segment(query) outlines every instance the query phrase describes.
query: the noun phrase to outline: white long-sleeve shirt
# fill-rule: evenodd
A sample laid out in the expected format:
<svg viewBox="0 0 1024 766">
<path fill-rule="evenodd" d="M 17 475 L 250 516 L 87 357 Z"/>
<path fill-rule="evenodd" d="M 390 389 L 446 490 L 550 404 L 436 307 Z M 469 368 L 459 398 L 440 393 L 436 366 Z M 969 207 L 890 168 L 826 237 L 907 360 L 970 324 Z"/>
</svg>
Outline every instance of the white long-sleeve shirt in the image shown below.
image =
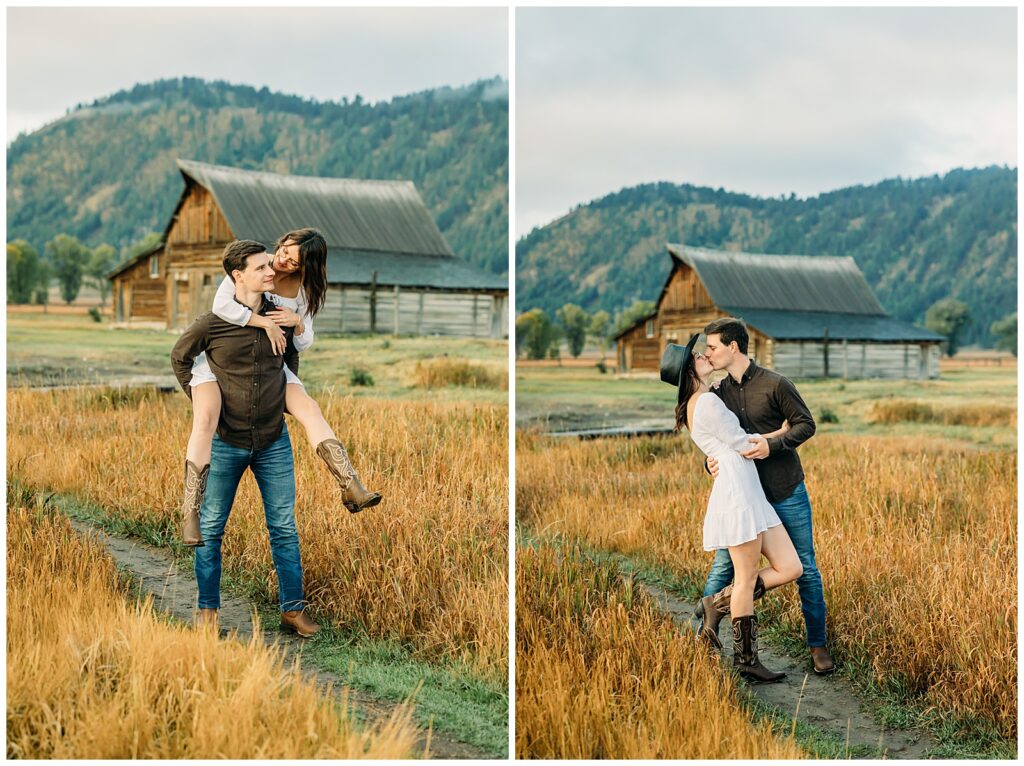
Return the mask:
<svg viewBox="0 0 1024 766">
<path fill-rule="evenodd" d="M 216 293 L 212 308 L 213 313 L 225 321 L 241 326 L 247 325 L 252 313 L 251 309 L 235 300 L 235 283 L 231 277 L 225 276 Z M 293 336 L 293 344 L 296 351 L 301 352 L 307 349 L 313 344 L 314 338 L 313 323 L 308 314 L 308 306 L 304 291 L 300 289 L 296 302 L 296 312 L 300 314 L 304 327 L 304 331 L 301 335 L 297 333 Z M 286 300 L 272 293 L 267 292 L 266 297 L 277 305 L 283 305 Z"/>
</svg>

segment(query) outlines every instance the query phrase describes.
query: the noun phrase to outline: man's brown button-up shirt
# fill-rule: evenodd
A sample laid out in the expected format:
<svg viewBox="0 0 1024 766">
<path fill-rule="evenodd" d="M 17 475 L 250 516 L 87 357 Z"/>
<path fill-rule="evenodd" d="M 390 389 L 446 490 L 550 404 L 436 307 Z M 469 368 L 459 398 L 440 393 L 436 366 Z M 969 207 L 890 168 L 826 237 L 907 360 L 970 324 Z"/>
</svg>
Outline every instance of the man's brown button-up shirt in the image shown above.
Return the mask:
<svg viewBox="0 0 1024 766">
<path fill-rule="evenodd" d="M 292 342 L 293 327 L 282 327 L 287 343 L 284 355 L 276 355 L 264 330 L 250 326 L 240 326 L 227 322 L 211 312 L 197 318 L 176 343 L 171 354 L 172 367 L 180 385 L 191 400 L 191 372 L 194 359 L 204 350 L 221 391 L 222 403 L 217 433 L 224 442 L 244 449 L 257 450 L 268 446 L 280 436 L 283 428 L 286 384 L 284 363 L 297 372 L 297 353 Z M 264 297 L 258 313 L 265 314 L 275 306 Z"/>
<path fill-rule="evenodd" d="M 760 367 L 751 360 L 739 383 L 729 374 L 714 391 L 738 418 L 741 425 L 747 433 L 768 433 L 779 429 L 785 419 L 789 421 L 790 429 L 785 435 L 768 439 L 769 451 L 768 457 L 754 461 L 767 499 L 771 502 L 779 502 L 790 496 L 804 478 L 801 463 L 796 449 L 815 433 L 816 427 L 812 415 L 793 383 L 778 373 Z"/>
</svg>

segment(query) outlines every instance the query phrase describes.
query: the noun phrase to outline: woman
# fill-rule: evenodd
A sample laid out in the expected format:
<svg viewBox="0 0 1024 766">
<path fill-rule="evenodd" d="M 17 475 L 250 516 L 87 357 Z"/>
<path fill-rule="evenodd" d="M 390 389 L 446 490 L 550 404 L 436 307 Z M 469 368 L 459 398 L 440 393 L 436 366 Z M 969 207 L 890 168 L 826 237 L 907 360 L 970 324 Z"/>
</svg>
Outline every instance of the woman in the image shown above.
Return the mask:
<svg viewBox="0 0 1024 766">
<path fill-rule="evenodd" d="M 324 305 L 326 294 L 326 242 L 318 231 L 307 228 L 288 232 L 278 240 L 272 266 L 277 275 L 274 294 L 268 294 L 277 305 L 276 310 L 263 317 L 234 300 L 235 286 L 231 277 L 226 277 L 218 289 L 212 310 L 221 318 L 236 325 L 248 325 L 265 330 L 276 352 L 284 353 L 286 341 L 282 326 L 294 327 L 294 347 L 299 353 L 313 344 L 312 320 Z M 193 428 L 187 445 L 182 537 L 186 546 L 203 546 L 198 518 L 209 472 L 212 439 L 220 417 L 221 392 L 204 354 L 200 354 L 193 366 L 192 375 Z M 285 366 L 286 386 L 286 411 L 301 423 L 311 444 L 338 482 L 344 506 L 352 513 L 377 505 L 382 499 L 379 493 L 367 491 L 358 479 L 346 451 L 324 418 L 318 405 L 307 393 L 294 371 Z"/>
<path fill-rule="evenodd" d="M 743 677 L 762 682 L 778 681 L 786 674 L 769 671 L 759 662 L 757 648 L 757 623 L 753 608 L 755 588 L 762 593 L 795 580 L 802 574 L 802 567 L 793 545 L 774 509 L 765 498 L 754 463 L 739 454 L 749 449 L 751 435 L 744 431 L 737 418 L 710 389 L 711 364 L 703 354 L 692 352 L 699 334 L 693 334 L 687 346 L 669 345 L 661 361 L 661 380 L 677 385 L 676 430 L 687 427 L 694 442 L 708 456 L 718 459 L 720 468 L 712 489 L 703 525 L 703 546 L 705 550 L 728 549 L 735 572 L 733 584 L 705 600 L 728 596 L 733 626 L 733 663 Z M 701 625 L 701 636 L 721 648 L 717 633 Z M 789 428 L 785 423 L 779 431 L 762 435 L 767 438 L 784 434 Z M 762 554 L 770 565 L 757 571 Z"/>
</svg>

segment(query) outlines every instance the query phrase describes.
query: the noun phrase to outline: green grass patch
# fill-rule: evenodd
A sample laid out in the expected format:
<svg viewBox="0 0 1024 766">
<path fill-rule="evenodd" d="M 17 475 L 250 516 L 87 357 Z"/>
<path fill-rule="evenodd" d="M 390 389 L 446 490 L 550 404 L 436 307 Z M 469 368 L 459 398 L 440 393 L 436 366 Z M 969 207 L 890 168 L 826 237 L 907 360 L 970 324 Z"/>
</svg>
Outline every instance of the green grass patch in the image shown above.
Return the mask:
<svg viewBox="0 0 1024 766">
<path fill-rule="evenodd" d="M 967 367 L 943 371 L 939 380 L 868 380 L 812 379 L 794 380 L 816 420 L 819 433 L 896 436 L 944 440 L 998 449 L 1016 449 L 1017 366 Z M 525 366 L 516 367 L 516 422 L 518 427 L 538 426 L 546 430 L 624 425 L 658 419 L 671 426 L 675 389 L 661 382 L 655 374 L 603 375 L 595 369 L 582 366 Z M 885 402 L 918 401 L 933 417 L 922 418 L 892 418 L 890 422 L 878 422 L 877 413 L 882 409 L 902 410 Z"/>
<path fill-rule="evenodd" d="M 314 345 L 300 356 L 300 376 L 311 393 L 329 390 L 345 395 L 414 400 L 435 400 L 437 392 L 416 385 L 417 368 L 445 359 L 458 359 L 487 370 L 488 385 L 469 385 L 456 380 L 453 387 L 461 401 L 507 404 L 508 341 L 502 340 L 438 337 L 434 336 L 334 335 L 318 333 Z M 107 324 L 97 324 L 87 315 L 7 312 L 8 386 L 43 385 L 117 384 L 131 378 L 160 378 L 176 386 L 170 364 L 170 352 L 179 334 L 161 330 L 114 328 Z M 371 377 L 374 385 L 351 385 L 353 374 Z"/>
</svg>

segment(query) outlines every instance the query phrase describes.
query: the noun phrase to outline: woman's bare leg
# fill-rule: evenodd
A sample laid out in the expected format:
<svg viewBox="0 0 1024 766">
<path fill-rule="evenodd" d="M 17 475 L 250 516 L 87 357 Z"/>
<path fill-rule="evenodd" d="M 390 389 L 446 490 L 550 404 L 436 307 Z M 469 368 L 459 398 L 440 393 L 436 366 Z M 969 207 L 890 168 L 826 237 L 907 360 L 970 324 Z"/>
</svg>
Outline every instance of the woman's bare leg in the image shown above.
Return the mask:
<svg viewBox="0 0 1024 766">
<path fill-rule="evenodd" d="M 769 562 L 769 566 L 760 570 L 760 575 L 767 591 L 793 581 L 800 577 L 803 571 L 801 563 L 790 538 L 783 525 L 779 525 L 766 530 L 762 535 L 761 552 Z"/>
<path fill-rule="evenodd" d="M 728 549 L 734 567 L 734 578 L 733 587 L 730 599 L 730 610 L 733 620 L 739 617 L 753 614 L 753 594 L 756 581 L 761 554 L 761 534 L 755 539 Z"/>
<path fill-rule="evenodd" d="M 314 448 L 326 439 L 338 439 L 325 419 L 319 406 L 313 398 L 309 396 L 302 385 L 291 383 L 286 386 L 286 406 L 287 412 L 297 419 L 303 427 L 310 443 Z"/>
<path fill-rule="evenodd" d="M 186 458 L 200 468 L 210 463 L 212 439 L 219 420 L 222 402 L 219 385 L 214 381 L 192 387 L 193 425 L 186 452 Z"/>
</svg>

